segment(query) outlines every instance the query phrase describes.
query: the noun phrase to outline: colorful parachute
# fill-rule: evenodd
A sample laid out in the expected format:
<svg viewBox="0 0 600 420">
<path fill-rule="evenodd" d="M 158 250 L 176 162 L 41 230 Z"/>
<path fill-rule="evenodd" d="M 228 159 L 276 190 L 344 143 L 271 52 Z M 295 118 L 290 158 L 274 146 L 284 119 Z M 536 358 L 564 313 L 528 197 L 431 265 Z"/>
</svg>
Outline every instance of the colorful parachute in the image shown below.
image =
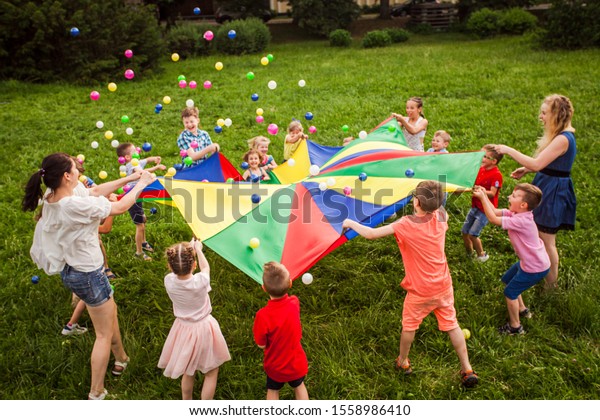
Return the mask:
<svg viewBox="0 0 600 420">
<path fill-rule="evenodd" d="M 322 163 L 318 174 L 308 175 L 296 182 L 284 184 L 230 183 L 206 183 L 168 178 L 161 180 L 194 233 L 205 244 L 261 284 L 263 263 L 270 261 L 279 261 L 287 267 L 293 279 L 297 278 L 323 257 L 356 235 L 353 231 L 343 232 L 342 221 L 347 217 L 369 226 L 376 226 L 410 201 L 412 192 L 420 181 L 433 179 L 443 182 L 447 193 L 472 187 L 481 163 L 482 152 L 444 154 L 416 152 L 408 148 L 396 120 L 387 120 L 364 139 L 352 142 Z M 286 166 L 277 173 L 277 180 L 287 179 Z"/>
</svg>

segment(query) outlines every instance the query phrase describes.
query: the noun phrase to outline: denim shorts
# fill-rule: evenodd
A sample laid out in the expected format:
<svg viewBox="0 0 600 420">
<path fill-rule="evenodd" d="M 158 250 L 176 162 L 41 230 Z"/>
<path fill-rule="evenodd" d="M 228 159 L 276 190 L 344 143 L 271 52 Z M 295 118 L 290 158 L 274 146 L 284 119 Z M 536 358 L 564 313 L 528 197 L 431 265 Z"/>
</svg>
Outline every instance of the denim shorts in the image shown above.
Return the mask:
<svg viewBox="0 0 600 420">
<path fill-rule="evenodd" d="M 74 293 L 89 306 L 93 307 L 102 305 L 110 299 L 113 294 L 113 291 L 102 267 L 92 272 L 81 272 L 66 264 L 61 273 L 61 277 L 64 285 Z"/>
<path fill-rule="evenodd" d="M 280 390 L 285 384 L 285 382 L 278 382 L 267 376 L 267 383 L 266 385 L 267 389 L 274 390 Z M 304 376 L 300 378 L 292 381 L 287 382 L 292 388 L 296 388 L 302 384 L 304 380 Z"/>
<path fill-rule="evenodd" d="M 525 272 L 521 269 L 519 260 L 509 268 L 501 278 L 502 282 L 506 284 L 504 291 L 504 295 L 509 299 L 514 300 L 525 291 L 537 284 L 548 274 L 549 269 L 536 273 L 531 273 Z"/>
<path fill-rule="evenodd" d="M 466 218 L 461 231 L 464 234 L 468 234 L 475 237 L 479 237 L 483 228 L 488 224 L 488 220 L 484 212 L 473 206 L 469 212 Z"/>
<path fill-rule="evenodd" d="M 142 204 L 138 202 L 137 202 L 131 206 L 128 211 L 134 224 L 143 224 L 146 222 L 146 218 L 144 212 Z"/>
</svg>

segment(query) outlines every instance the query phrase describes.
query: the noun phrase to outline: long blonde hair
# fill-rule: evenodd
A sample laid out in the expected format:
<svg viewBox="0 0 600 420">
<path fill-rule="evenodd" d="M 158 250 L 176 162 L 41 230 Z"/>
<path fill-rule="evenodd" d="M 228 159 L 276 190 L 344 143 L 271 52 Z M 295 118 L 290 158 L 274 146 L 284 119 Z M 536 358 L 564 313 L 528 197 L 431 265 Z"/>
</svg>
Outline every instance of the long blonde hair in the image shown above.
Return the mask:
<svg viewBox="0 0 600 420">
<path fill-rule="evenodd" d="M 574 130 L 571 126 L 571 121 L 573 116 L 574 110 L 572 103 L 566 96 L 555 94 L 553 94 L 546 97 L 543 102 L 548 108 L 548 113 L 549 117 L 546 122 L 543 135 L 538 141 L 538 146 L 535 155 L 537 155 L 542 151 L 562 132 L 566 130 Z"/>
</svg>

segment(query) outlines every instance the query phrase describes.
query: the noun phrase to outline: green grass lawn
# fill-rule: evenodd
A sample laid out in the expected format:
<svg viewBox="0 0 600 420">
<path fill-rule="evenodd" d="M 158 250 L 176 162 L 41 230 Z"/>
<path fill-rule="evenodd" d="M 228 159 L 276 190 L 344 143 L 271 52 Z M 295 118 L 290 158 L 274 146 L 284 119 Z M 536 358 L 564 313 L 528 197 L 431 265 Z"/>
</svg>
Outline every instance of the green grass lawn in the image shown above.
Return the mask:
<svg viewBox="0 0 600 420">
<path fill-rule="evenodd" d="M 179 113 L 190 97 L 200 109 L 201 122 L 234 165 L 240 163 L 248 138 L 265 133 L 267 124 L 276 122 L 282 130 L 272 140 L 271 153 L 281 160 L 285 127 L 293 117 L 319 129 L 310 139 L 326 145 L 341 145 L 343 124 L 349 125 L 351 136 L 370 129 L 394 112 L 403 113 L 408 96 L 423 96 L 425 117 L 430 121 L 426 142 L 441 128 L 453 135 L 450 151 L 477 150 L 486 143 L 505 143 L 532 154 L 542 130 L 537 118 L 540 102 L 551 92 L 569 96 L 574 104 L 578 149 L 573 175 L 579 205 L 576 231 L 557 235 L 561 262 L 558 292 L 546 296 L 537 288 L 524 295 L 535 317 L 524 322 L 526 336 L 502 337 L 495 331 L 507 318 L 499 276 L 516 260 L 507 237 L 498 227 L 487 227 L 481 238 L 491 258 L 485 265 L 466 260 L 459 229 L 471 204 L 469 196 L 451 197 L 447 206 L 451 217 L 446 250 L 453 280 L 459 322 L 473 334 L 467 343 L 472 364 L 481 377 L 481 386 L 466 392 L 459 386 L 459 363 L 446 334 L 439 332 L 433 315 L 425 320 L 410 352 L 415 374 L 407 379 L 393 369 L 401 326 L 403 266 L 393 237 L 370 242 L 357 237 L 319 262 L 310 270 L 316 280 L 308 286 L 296 281 L 291 292 L 302 301 L 303 343 L 310 365 L 306 383 L 312 399 L 599 399 L 600 395 L 600 287 L 598 215 L 600 153 L 594 144 L 600 136 L 600 50 L 551 52 L 532 50 L 520 37 L 475 41 L 451 34 L 411 38 L 410 42 L 382 49 L 331 49 L 324 40 L 272 46 L 273 63 L 263 68 L 259 55 L 236 57 L 216 56 L 165 64 L 165 73 L 151 79 L 115 80 L 119 89 L 111 94 L 103 83 L 79 87 L 65 84 L 39 85 L 10 81 L 0 82 L 0 144 L 5 163 L 1 172 L 0 321 L 0 399 L 82 399 L 88 394 L 90 373 L 89 360 L 94 333 L 68 339 L 59 334 L 70 315 L 70 294 L 57 276 L 49 277 L 38 271 L 28 255 L 34 228 L 33 215 L 19 211 L 24 185 L 46 154 L 59 151 L 86 156 L 86 175 L 98 181 L 98 171 L 107 170 L 110 180 L 119 177 L 116 153 L 102 134 L 111 129 L 119 141 L 148 142 L 168 166 L 179 162 L 176 138 L 182 128 Z M 120 379 L 107 378 L 106 388 L 117 399 L 180 399 L 180 383 L 163 377 L 156 364 L 173 319 L 171 304 L 162 284 L 167 267 L 162 251 L 171 244 L 189 239 L 192 233 L 176 210 L 159 206 L 155 215 L 147 205 L 149 241 L 157 248 L 154 261 L 145 264 L 134 258 L 134 228 L 128 214 L 117 218 L 112 232 L 104 237 L 111 266 L 117 275 L 115 294 L 125 346 L 133 362 Z M 207 249 L 212 271 L 212 308 L 229 345 L 232 359 L 221 368 L 216 395 L 218 399 L 263 399 L 265 393 L 261 351 L 254 345 L 251 331 L 254 314 L 268 299 L 259 286 L 222 258 Z M 506 178 L 499 205 L 504 206 L 514 183 L 507 175 L 518 166 L 508 157 L 499 166 Z M 178 88 L 177 78 L 180 73 L 200 84 L 196 90 Z M 232 118 L 233 125 L 217 135 L 212 130 L 218 118 Z M 167 94 L 174 100 L 158 115 L 153 109 Z M 258 125 L 254 120 L 258 106 L 264 109 L 265 124 Z M 88 98 L 92 89 L 102 93 L 97 103 Z M 315 115 L 310 124 L 302 118 L 308 110 Z M 277 90 L 267 89 L 268 80 L 278 81 Z M 200 87 L 206 79 L 214 84 L 210 91 Z M 31 284 L 32 274 L 42 276 L 38 285 Z M 222 72 L 214 69 L 216 60 L 225 63 Z M 122 114 L 131 117 L 128 125 L 120 123 Z M 93 327 L 86 313 L 80 323 Z M 292 398 L 289 387 L 282 392 L 282 398 Z M 246 80 L 248 70 L 257 74 L 253 81 Z M 99 119 L 106 125 L 102 131 L 94 126 Z M 125 135 L 127 125 L 135 129 L 132 136 Z M 100 142 L 98 150 L 89 147 L 93 140 Z M 249 98 L 255 92 L 261 96 L 256 103 Z M 297 86 L 300 79 L 307 80 L 304 89 Z"/>
</svg>

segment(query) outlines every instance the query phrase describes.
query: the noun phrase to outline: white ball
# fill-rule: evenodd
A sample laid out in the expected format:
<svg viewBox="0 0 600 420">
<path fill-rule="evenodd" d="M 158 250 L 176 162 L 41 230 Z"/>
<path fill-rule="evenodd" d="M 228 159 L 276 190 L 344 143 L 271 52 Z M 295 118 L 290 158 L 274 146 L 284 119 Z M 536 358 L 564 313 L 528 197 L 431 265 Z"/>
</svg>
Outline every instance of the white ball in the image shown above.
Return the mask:
<svg viewBox="0 0 600 420">
<path fill-rule="evenodd" d="M 307 285 L 311 284 L 313 282 L 313 278 L 312 274 L 308 273 L 306 273 L 302 275 L 302 282 Z"/>
<path fill-rule="evenodd" d="M 295 163 L 295 159 L 291 158 L 287 160 L 288 166 L 292 167 L 294 166 L 296 162 Z"/>
<path fill-rule="evenodd" d="M 115 139 L 115 141 L 114 139 L 111 143 L 111 145 L 113 148 L 117 148 L 119 145 L 119 141 Z"/>
<path fill-rule="evenodd" d="M 121 165 L 119 168 L 119 171 L 122 172 L 126 172 L 126 167 L 125 165 Z"/>
<path fill-rule="evenodd" d="M 96 122 L 96 126 L 98 129 L 102 129 L 104 126 L 104 125 L 103 121 L 98 121 Z"/>
<path fill-rule="evenodd" d="M 188 99 L 187 101 L 186 99 L 186 106 L 189 107 L 194 107 L 194 101 L 192 99 Z"/>
<path fill-rule="evenodd" d="M 131 135 L 133 134 L 133 129 L 130 127 L 129 126 L 126 130 L 126 134 Z"/>
<path fill-rule="evenodd" d="M 301 87 L 305 87 L 306 83 L 305 80 L 299 80 L 298 82 L 298 86 Z"/>
<path fill-rule="evenodd" d="M 314 164 L 309 167 L 309 174 L 313 176 L 315 176 L 319 174 L 320 170 L 318 165 L 314 165 Z"/>
<path fill-rule="evenodd" d="M 224 123 L 226 127 L 230 127 L 232 124 L 232 120 L 230 118 L 226 118 L 224 121 Z"/>
<path fill-rule="evenodd" d="M 327 190 L 327 184 L 324 182 L 320 182 L 319 184 L 319 188 L 322 192 L 323 191 Z"/>
<path fill-rule="evenodd" d="M 367 136 L 368 135 L 367 132 L 363 130 L 359 132 L 359 138 L 361 139 L 365 139 Z"/>
<path fill-rule="evenodd" d="M 331 187 L 335 185 L 336 181 L 334 178 L 330 177 L 331 178 L 328 178 L 326 182 L 328 187 Z"/>
<path fill-rule="evenodd" d="M 92 141 L 91 146 L 93 149 L 97 149 L 99 147 L 99 143 L 96 141 Z"/>
<path fill-rule="evenodd" d="M 274 81 L 272 80 L 268 82 L 268 88 L 272 90 L 276 89 L 277 87 L 277 83 Z"/>
</svg>

